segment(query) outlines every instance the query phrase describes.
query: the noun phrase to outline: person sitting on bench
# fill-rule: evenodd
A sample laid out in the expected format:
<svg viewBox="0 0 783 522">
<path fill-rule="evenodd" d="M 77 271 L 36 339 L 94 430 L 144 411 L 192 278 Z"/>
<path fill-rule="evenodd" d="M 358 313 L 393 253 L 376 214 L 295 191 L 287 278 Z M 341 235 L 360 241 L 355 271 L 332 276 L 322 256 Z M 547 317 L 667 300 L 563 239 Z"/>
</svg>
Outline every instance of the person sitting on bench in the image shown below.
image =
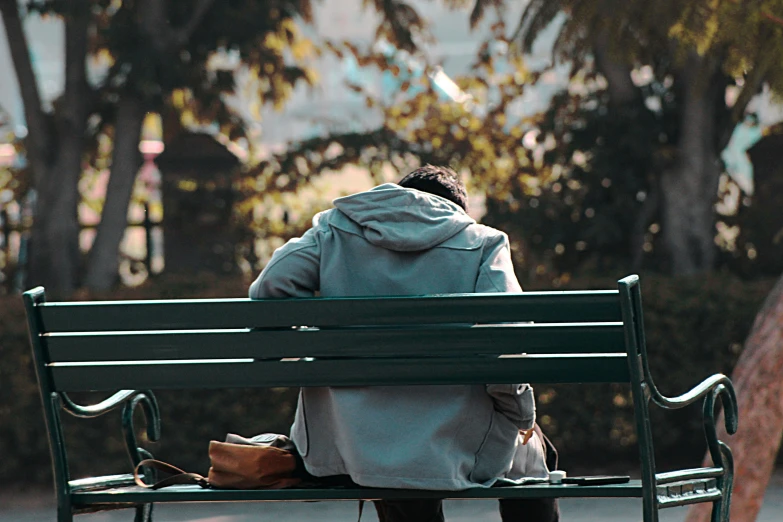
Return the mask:
<svg viewBox="0 0 783 522">
<path fill-rule="evenodd" d="M 459 490 L 529 477 L 547 478 L 549 466 L 556 467 L 556 451 L 535 425 L 534 391 L 528 384 L 304 388 L 300 393 L 291 436 L 308 472 L 317 477 L 347 476 L 360 486 L 428 490 Z M 389 183 L 333 201 L 335 208 L 317 214 L 309 231 L 278 249 L 248 291 L 251 298 L 312 297 L 316 291 L 325 297 L 370 296 L 401 296 L 455 293 L 522 292 L 513 270 L 508 239 L 503 232 L 477 223 L 467 213 L 467 192 L 458 175 L 449 168 L 427 165 L 404 177 L 398 184 Z M 375 501 L 380 522 L 444 521 L 441 500 L 415 500 Z M 501 516 L 504 522 L 556 522 L 560 512 L 555 499 L 500 500 Z"/>
</svg>

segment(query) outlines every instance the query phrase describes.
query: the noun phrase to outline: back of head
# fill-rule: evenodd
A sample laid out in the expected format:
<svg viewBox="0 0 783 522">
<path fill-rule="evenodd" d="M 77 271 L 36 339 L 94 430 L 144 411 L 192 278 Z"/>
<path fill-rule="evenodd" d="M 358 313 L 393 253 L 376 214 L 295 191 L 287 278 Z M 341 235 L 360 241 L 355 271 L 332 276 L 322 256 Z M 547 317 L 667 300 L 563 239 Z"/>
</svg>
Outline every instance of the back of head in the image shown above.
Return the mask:
<svg viewBox="0 0 783 522">
<path fill-rule="evenodd" d="M 426 165 L 413 171 L 398 182 L 399 186 L 415 189 L 442 197 L 456 204 L 467 211 L 467 193 L 464 185 L 456 172 L 447 167 Z"/>
</svg>

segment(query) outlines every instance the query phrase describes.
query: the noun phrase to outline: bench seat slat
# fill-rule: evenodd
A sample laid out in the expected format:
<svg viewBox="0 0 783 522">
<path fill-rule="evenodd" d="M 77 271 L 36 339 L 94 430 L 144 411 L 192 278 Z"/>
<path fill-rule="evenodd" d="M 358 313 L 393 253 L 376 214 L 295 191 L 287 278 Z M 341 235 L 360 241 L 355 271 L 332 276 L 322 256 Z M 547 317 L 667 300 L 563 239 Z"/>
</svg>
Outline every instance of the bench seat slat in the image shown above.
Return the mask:
<svg viewBox="0 0 783 522">
<path fill-rule="evenodd" d="M 598 323 L 594 324 L 542 325 L 499 325 L 471 327 L 438 326 L 427 328 L 311 330 L 291 330 L 261 331 L 253 330 L 172 332 L 109 334 L 51 334 L 44 337 L 51 362 L 85 362 L 96 361 L 231 358 L 267 358 L 372 356 L 391 357 L 485 354 L 538 353 L 625 353 L 622 323 Z"/>
<path fill-rule="evenodd" d="M 617 290 L 584 292 L 534 292 L 518 294 L 480 294 L 412 297 L 280 299 L 267 300 L 227 299 L 43 303 L 38 306 L 45 332 L 107 331 L 177 329 L 215 329 L 253 327 L 266 328 L 296 326 L 342 326 L 376 324 L 428 324 L 461 322 L 472 323 L 489 323 L 522 321 L 547 322 L 613 322 L 622 321 Z"/>
<path fill-rule="evenodd" d="M 172 486 L 161 490 L 153 491 L 136 486 L 96 491 L 74 493 L 71 497 L 75 506 L 79 507 L 94 504 L 162 502 L 265 501 L 329 500 L 373 500 L 377 499 L 424 498 L 464 499 L 596 497 L 609 498 L 627 497 L 641 498 L 642 488 L 640 479 L 623 484 L 590 486 L 535 484 L 520 486 L 485 488 L 475 488 L 459 491 L 427 491 L 402 489 L 348 488 L 314 488 L 267 490 L 234 490 L 202 489 L 197 486 Z"/>
<path fill-rule="evenodd" d="M 210 361 L 162 361 L 148 363 L 57 363 L 48 366 L 56 389 L 62 391 L 106 391 L 120 389 L 164 389 L 317 386 L 407 385 L 422 384 L 468 384 L 532 382 L 584 383 L 603 382 L 628 382 L 629 375 L 626 356 L 622 354 L 595 354 L 591 355 L 537 355 L 503 358 L 486 357 L 393 359 L 380 358 L 279 361 L 228 360 L 224 362 Z"/>
</svg>

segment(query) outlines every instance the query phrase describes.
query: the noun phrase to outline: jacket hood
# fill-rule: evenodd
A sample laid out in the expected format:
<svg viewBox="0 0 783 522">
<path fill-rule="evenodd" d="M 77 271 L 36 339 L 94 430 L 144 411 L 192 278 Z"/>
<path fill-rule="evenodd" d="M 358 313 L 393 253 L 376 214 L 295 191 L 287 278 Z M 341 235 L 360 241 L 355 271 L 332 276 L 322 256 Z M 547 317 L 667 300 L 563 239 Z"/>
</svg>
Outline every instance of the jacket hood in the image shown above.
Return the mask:
<svg viewBox="0 0 783 522">
<path fill-rule="evenodd" d="M 475 222 L 461 207 L 442 197 L 413 189 L 401 187 L 395 184 L 387 183 L 367 191 L 336 199 L 334 205 L 338 211 L 360 227 L 354 231 L 361 233 L 367 241 L 377 246 L 396 251 L 416 251 L 425 250 L 439 245 Z M 330 220 L 334 226 L 342 227 Z M 338 215 L 336 221 L 341 221 Z"/>
</svg>

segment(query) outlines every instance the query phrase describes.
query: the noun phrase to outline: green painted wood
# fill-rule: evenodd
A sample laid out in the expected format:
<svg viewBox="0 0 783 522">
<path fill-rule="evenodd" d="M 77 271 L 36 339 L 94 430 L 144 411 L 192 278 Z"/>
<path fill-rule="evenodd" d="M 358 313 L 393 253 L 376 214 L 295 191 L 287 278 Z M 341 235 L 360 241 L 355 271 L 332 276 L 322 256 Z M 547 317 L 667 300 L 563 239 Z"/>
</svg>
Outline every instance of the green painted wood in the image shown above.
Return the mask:
<svg viewBox="0 0 783 522">
<path fill-rule="evenodd" d="M 101 491 L 81 492 L 71 495 L 75 504 L 81 506 L 92 504 L 167 502 L 259 501 L 347 500 L 365 500 L 413 498 L 476 499 L 518 498 L 562 498 L 585 497 L 614 498 L 638 498 L 641 494 L 641 484 L 639 480 L 633 480 L 628 483 L 616 485 L 588 486 L 537 484 L 510 487 L 476 488 L 460 491 L 433 491 L 369 488 L 336 488 L 332 489 L 318 488 L 272 490 L 225 490 L 203 489 L 197 486 L 174 486 L 155 491 L 138 487 L 118 488 Z"/>
<path fill-rule="evenodd" d="M 235 299 L 50 303 L 41 307 L 40 313 L 46 332 L 184 329 L 262 328 L 298 326 L 328 326 L 456 323 L 489 323 L 526 321 L 545 322 L 615 322 L 621 320 L 617 290 L 582 292 L 535 292 L 519 294 L 479 294 L 412 297 L 284 299 L 266 300 Z"/>
<path fill-rule="evenodd" d="M 166 389 L 313 386 L 342 386 L 427 384 L 440 385 L 529 382 L 533 383 L 628 382 L 628 372 L 624 354 L 607 354 L 603 355 L 548 356 L 544 355 L 508 358 L 474 357 L 469 358 L 363 359 L 340 359 L 305 361 L 274 361 L 192 362 L 174 361 L 156 364 L 90 363 L 54 363 L 48 367 L 56 386 L 59 391 L 104 391 L 118 389 Z"/>
<path fill-rule="evenodd" d="M 585 324 L 552 324 L 500 325 L 469 327 L 438 325 L 427 327 L 383 328 L 359 328 L 257 331 L 251 330 L 139 333 L 48 334 L 44 339 L 48 350 L 50 362 L 63 361 L 71 362 L 137 360 L 235 358 L 274 359 L 300 357 L 405 357 L 450 355 L 536 353 L 625 353 L 622 323 L 589 323 Z"/>
<path fill-rule="evenodd" d="M 40 334 L 43 330 L 41 318 L 39 312 L 46 299 L 44 289 L 38 287 L 22 294 L 25 307 L 35 372 L 41 397 L 43 413 L 52 461 L 54 484 L 57 506 L 58 520 L 70 520 L 72 509 L 68 483 L 70 476 L 68 461 L 60 413 L 61 402 L 50 373 L 45 366 L 46 362 L 45 348 L 41 340 Z"/>
</svg>

